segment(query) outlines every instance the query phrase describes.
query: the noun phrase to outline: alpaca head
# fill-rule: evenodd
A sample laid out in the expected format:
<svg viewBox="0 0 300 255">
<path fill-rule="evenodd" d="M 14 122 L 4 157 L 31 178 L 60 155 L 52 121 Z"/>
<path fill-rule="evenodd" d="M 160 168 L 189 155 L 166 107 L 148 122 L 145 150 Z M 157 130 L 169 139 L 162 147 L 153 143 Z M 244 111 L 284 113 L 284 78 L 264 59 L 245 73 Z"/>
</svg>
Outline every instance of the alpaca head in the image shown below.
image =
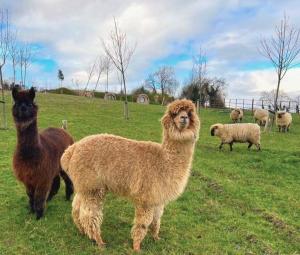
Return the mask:
<svg viewBox="0 0 300 255">
<path fill-rule="evenodd" d="M 198 135 L 200 126 L 200 122 L 198 116 L 196 112 L 195 106 L 192 101 L 184 99 L 180 100 L 176 100 L 168 105 L 166 112 L 161 121 L 164 128 L 164 134 L 168 139 L 182 141 L 195 141 L 198 139 Z"/>
<path fill-rule="evenodd" d="M 33 87 L 29 90 L 27 90 L 19 91 L 18 88 L 14 87 L 12 91 L 12 95 L 14 100 L 14 104 L 12 109 L 12 113 L 15 121 L 17 123 L 27 123 L 32 121 L 32 120 L 36 119 L 37 115 L 38 108 L 37 106 L 34 102 L 35 95 L 35 91 Z"/>
<path fill-rule="evenodd" d="M 217 136 L 219 135 L 221 131 L 220 132 L 221 128 L 222 130 L 223 124 L 215 124 L 210 127 L 211 136 Z"/>
</svg>

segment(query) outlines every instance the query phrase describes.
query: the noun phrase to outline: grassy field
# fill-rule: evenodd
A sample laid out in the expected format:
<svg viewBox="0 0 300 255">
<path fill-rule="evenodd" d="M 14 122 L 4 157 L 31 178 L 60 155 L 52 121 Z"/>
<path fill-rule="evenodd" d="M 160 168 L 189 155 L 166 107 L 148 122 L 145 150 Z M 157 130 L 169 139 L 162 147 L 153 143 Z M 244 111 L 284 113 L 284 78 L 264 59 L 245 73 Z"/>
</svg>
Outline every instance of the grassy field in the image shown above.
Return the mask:
<svg viewBox="0 0 300 255">
<path fill-rule="evenodd" d="M 200 137 L 196 150 L 191 177 L 185 192 L 177 201 L 169 204 L 162 219 L 161 240 L 155 243 L 148 235 L 142 245 L 142 254 L 300 254 L 300 117 L 295 115 L 293 125 L 289 133 L 270 132 L 262 134 L 262 151 L 247 150 L 247 144 L 235 144 L 231 153 L 226 145 L 222 152 L 218 152 L 219 139 L 210 136 L 209 129 L 210 125 L 217 122 L 229 122 L 229 114 L 220 110 L 201 110 L 200 115 L 202 123 Z M 63 185 L 56 197 L 48 204 L 45 217 L 38 222 L 29 212 L 24 187 L 16 181 L 12 173 L 11 161 L 16 141 L 16 133 L 10 112 L 11 99 L 8 95 L 8 117 L 9 131 L 0 130 L 0 254 L 60 254 L 132 254 L 130 233 L 134 212 L 132 205 L 125 200 L 110 194 L 107 197 L 104 210 L 104 221 L 102 226 L 103 238 L 107 243 L 107 247 L 101 251 L 85 236 L 80 235 L 71 219 L 71 202 L 65 202 Z M 122 116 L 122 104 L 118 102 L 106 102 L 102 100 L 63 95 L 43 94 L 36 97 L 40 108 L 38 122 L 40 128 L 51 126 L 60 127 L 62 118 L 68 120 L 70 132 L 77 140 L 87 135 L 98 133 L 111 133 L 140 140 L 161 141 L 161 128 L 159 120 L 166 108 L 159 106 L 130 104 L 130 120 L 125 121 Z M 251 114 L 247 113 L 245 121 L 252 122 Z"/>
</svg>

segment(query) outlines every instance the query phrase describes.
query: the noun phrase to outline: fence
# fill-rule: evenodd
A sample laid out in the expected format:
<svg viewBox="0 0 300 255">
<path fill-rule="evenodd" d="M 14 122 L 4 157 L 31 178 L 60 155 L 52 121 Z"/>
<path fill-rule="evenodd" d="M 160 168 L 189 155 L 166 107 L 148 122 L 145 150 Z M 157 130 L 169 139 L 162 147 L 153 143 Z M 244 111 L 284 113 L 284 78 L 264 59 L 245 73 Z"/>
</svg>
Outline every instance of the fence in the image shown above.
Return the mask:
<svg viewBox="0 0 300 255">
<path fill-rule="evenodd" d="M 270 101 L 266 100 L 246 99 L 224 99 L 224 104 L 225 108 L 240 108 L 244 110 L 249 110 L 253 111 L 258 108 L 268 109 L 272 106 L 271 105 Z M 300 103 L 299 101 L 291 100 L 289 101 L 280 101 L 279 100 L 278 105 L 280 109 L 284 109 L 288 108 L 290 112 L 295 113 L 299 113 L 299 109 Z M 208 107 L 215 108 L 221 108 L 217 106 L 219 105 L 207 105 Z"/>
<path fill-rule="evenodd" d="M 0 112 L 0 129 L 7 129 L 6 117 L 5 106 L 5 102 L 1 100 L 0 101 L 0 109 L 1 107 Z"/>
</svg>

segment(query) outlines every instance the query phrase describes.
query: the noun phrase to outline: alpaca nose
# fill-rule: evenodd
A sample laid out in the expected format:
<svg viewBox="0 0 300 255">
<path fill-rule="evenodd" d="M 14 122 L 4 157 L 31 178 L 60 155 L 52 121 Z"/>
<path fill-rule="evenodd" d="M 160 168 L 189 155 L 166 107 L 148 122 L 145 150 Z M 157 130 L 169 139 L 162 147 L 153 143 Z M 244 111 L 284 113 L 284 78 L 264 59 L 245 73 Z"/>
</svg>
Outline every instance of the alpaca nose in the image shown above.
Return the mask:
<svg viewBox="0 0 300 255">
<path fill-rule="evenodd" d="M 22 112 L 26 112 L 27 110 L 28 109 L 24 106 L 21 106 L 21 110 Z"/>
<path fill-rule="evenodd" d="M 186 123 L 188 118 L 188 116 L 181 116 L 181 121 L 184 123 Z"/>
</svg>

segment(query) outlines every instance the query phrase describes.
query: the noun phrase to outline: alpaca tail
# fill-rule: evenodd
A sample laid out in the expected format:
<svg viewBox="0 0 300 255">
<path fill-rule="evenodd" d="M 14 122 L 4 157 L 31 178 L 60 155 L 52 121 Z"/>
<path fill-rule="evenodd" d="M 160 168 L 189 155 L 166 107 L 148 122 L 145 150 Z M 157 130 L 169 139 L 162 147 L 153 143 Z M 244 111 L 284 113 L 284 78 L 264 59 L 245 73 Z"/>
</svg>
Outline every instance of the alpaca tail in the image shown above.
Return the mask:
<svg viewBox="0 0 300 255">
<path fill-rule="evenodd" d="M 62 169 L 66 172 L 68 172 L 70 160 L 71 160 L 75 147 L 75 144 L 74 144 L 70 146 L 65 150 L 65 151 L 62 156 L 60 160 L 61 165 Z"/>
</svg>

